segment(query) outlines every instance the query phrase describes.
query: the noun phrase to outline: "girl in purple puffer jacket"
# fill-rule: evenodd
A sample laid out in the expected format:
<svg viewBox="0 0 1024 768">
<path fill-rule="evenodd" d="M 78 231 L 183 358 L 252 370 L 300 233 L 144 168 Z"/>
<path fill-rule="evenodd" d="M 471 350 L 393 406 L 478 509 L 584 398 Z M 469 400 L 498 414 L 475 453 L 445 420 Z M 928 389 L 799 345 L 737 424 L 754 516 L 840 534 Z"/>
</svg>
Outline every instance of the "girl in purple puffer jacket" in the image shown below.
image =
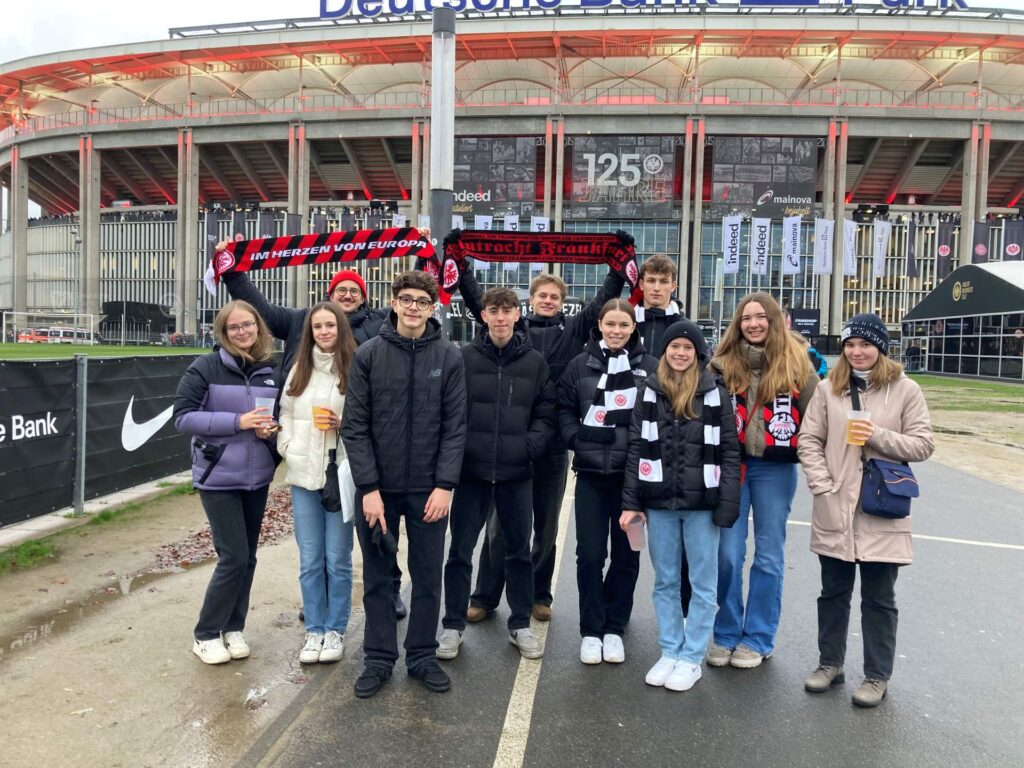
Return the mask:
<svg viewBox="0 0 1024 768">
<path fill-rule="evenodd" d="M 270 484 L 275 470 L 273 405 L 281 385 L 272 359 L 273 337 L 254 307 L 243 301 L 231 301 L 220 310 L 213 325 L 218 347 L 211 353 L 196 359 L 179 383 L 174 406 L 175 426 L 181 432 L 191 435 L 193 485 L 199 491 L 219 560 L 209 583 L 195 632 L 193 651 L 204 663 L 217 664 L 249 656 L 250 649 L 242 634 L 256 562 L 256 550 Z"/>
</svg>

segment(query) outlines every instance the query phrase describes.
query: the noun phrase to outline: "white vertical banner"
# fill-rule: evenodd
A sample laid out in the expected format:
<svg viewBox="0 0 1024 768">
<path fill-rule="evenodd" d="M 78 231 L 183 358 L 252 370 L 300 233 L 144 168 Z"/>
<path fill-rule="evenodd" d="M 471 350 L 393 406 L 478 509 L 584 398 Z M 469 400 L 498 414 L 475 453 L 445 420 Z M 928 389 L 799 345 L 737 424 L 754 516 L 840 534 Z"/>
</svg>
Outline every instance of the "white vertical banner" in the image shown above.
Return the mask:
<svg viewBox="0 0 1024 768">
<path fill-rule="evenodd" d="M 722 219 L 722 243 L 724 259 L 723 264 L 723 274 L 737 274 L 739 270 L 740 253 L 741 216 L 729 216 Z"/>
<path fill-rule="evenodd" d="M 452 214 L 452 229 L 463 229 L 465 225 L 464 224 L 464 220 L 462 214 Z"/>
<path fill-rule="evenodd" d="M 767 218 L 754 218 L 751 223 L 750 244 L 751 275 L 766 275 L 768 271 L 771 234 L 771 220 Z"/>
<path fill-rule="evenodd" d="M 782 275 L 795 275 L 800 273 L 800 246 L 801 216 L 795 216 L 783 218 L 783 252 Z"/>
<path fill-rule="evenodd" d="M 426 214 L 418 214 L 418 228 L 422 230 L 430 227 L 430 216 Z"/>
<path fill-rule="evenodd" d="M 517 214 L 506 214 L 504 217 L 504 231 L 518 232 L 520 227 L 520 216 Z"/>
<path fill-rule="evenodd" d="M 394 213 L 392 216 L 392 226 L 396 228 L 405 228 L 407 225 L 407 217 L 403 214 Z"/>
<path fill-rule="evenodd" d="M 493 227 L 493 217 L 490 215 L 474 215 L 474 230 L 481 231 L 491 231 Z"/>
<path fill-rule="evenodd" d="M 856 241 L 858 225 L 855 221 L 844 219 L 843 244 L 843 263 L 842 272 L 843 276 L 856 276 L 857 272 L 856 263 Z"/>
<path fill-rule="evenodd" d="M 832 259 L 834 234 L 834 220 L 829 219 L 815 218 L 813 269 L 813 274 L 831 274 L 833 269 Z"/>
<path fill-rule="evenodd" d="M 883 277 L 885 273 L 885 260 L 888 252 L 891 235 L 892 224 L 888 221 L 884 221 L 876 220 L 873 225 L 872 249 L 873 263 L 873 277 Z"/>
<path fill-rule="evenodd" d="M 544 216 L 531 216 L 531 223 L 530 232 L 549 232 L 549 218 Z"/>
</svg>

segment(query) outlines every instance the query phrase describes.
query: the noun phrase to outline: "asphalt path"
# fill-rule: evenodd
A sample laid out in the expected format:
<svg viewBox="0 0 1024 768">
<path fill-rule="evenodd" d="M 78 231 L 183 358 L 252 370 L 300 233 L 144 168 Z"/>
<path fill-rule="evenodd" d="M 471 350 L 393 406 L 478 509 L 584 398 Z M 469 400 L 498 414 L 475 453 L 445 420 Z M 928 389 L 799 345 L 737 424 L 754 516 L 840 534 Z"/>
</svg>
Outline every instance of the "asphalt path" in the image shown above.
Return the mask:
<svg viewBox="0 0 1024 768">
<path fill-rule="evenodd" d="M 585 667 L 578 660 L 579 642 L 573 520 L 566 521 L 555 590 L 554 617 L 547 630 L 543 660 L 522 662 L 505 633 L 506 607 L 484 622 L 469 627 L 458 659 L 443 663 L 453 679 L 450 693 L 430 694 L 399 667 L 383 691 L 371 700 L 356 700 L 351 689 L 361 667 L 361 625 L 350 629 L 344 661 L 333 667 L 315 668 L 307 689 L 252 748 L 239 765 L 312 766 L 340 765 L 424 768 L 428 766 L 752 766 L 929 766 L 1024 766 L 1024 656 L 1018 651 L 1024 620 L 1024 495 L 929 461 L 917 469 L 924 493 L 914 506 L 915 564 L 901 570 L 896 589 L 900 616 L 896 666 L 887 699 L 874 711 L 852 707 L 849 696 L 862 677 L 858 598 L 855 592 L 844 685 L 818 696 L 804 692 L 801 682 L 817 662 L 815 601 L 819 585 L 818 559 L 808 551 L 810 497 L 801 481 L 789 525 L 783 616 L 775 655 L 756 670 L 704 668 L 704 676 L 690 692 L 677 693 L 645 686 L 643 676 L 658 657 L 650 562 L 644 553 L 631 624 L 625 637 L 626 663 Z"/>
</svg>

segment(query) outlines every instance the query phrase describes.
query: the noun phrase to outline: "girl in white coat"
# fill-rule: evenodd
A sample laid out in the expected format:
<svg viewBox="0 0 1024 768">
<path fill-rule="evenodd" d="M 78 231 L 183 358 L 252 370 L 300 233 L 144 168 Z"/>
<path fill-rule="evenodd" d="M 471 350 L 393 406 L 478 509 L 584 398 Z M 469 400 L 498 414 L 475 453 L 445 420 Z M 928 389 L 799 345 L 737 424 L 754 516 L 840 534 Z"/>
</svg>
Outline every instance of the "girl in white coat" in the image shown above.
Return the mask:
<svg viewBox="0 0 1024 768">
<path fill-rule="evenodd" d="M 341 309 L 329 301 L 313 306 L 309 313 L 295 361 L 286 381 L 280 403 L 280 434 L 278 438 L 278 450 L 287 463 L 287 479 L 291 486 L 294 526 L 300 557 L 300 585 L 304 608 L 306 636 L 298 658 L 301 663 L 334 662 L 343 656 L 343 639 L 351 611 L 353 523 L 343 522 L 341 513 L 325 511 L 319 495 L 325 483 L 329 449 L 337 449 L 339 463 L 344 456 L 344 446 L 338 439 L 350 363 L 356 347 L 350 327 Z"/>
</svg>

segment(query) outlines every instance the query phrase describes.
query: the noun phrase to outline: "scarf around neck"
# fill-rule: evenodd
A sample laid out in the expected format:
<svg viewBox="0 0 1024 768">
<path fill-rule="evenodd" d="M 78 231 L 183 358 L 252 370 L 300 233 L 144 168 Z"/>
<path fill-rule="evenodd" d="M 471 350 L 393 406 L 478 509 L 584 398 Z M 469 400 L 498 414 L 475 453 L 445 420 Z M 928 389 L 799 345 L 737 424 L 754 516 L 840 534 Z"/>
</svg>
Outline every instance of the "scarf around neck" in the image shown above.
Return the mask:
<svg viewBox="0 0 1024 768">
<path fill-rule="evenodd" d="M 658 310 L 663 313 L 666 317 L 681 314 L 678 305 L 674 300 L 670 300 L 669 305 L 665 309 L 655 308 L 649 308 L 653 310 Z M 638 324 L 645 322 L 646 309 L 641 303 L 634 308 L 636 323 Z"/>
<path fill-rule="evenodd" d="M 702 458 L 703 464 L 703 481 L 706 489 L 718 489 L 720 480 L 721 468 L 721 396 L 719 387 L 715 386 L 703 394 L 701 414 L 704 441 Z M 645 388 L 641 404 L 642 427 L 641 432 L 640 458 L 638 464 L 638 479 L 644 482 L 663 482 L 663 475 L 658 427 L 657 393 L 649 384 Z"/>
<path fill-rule="evenodd" d="M 636 386 L 631 368 L 629 351 L 624 347 L 618 350 L 610 350 L 603 340 L 598 343 L 604 355 L 606 367 L 599 380 L 592 403 L 583 420 L 583 425 L 587 427 L 608 428 L 629 424 L 633 407 L 636 401 Z"/>
</svg>

